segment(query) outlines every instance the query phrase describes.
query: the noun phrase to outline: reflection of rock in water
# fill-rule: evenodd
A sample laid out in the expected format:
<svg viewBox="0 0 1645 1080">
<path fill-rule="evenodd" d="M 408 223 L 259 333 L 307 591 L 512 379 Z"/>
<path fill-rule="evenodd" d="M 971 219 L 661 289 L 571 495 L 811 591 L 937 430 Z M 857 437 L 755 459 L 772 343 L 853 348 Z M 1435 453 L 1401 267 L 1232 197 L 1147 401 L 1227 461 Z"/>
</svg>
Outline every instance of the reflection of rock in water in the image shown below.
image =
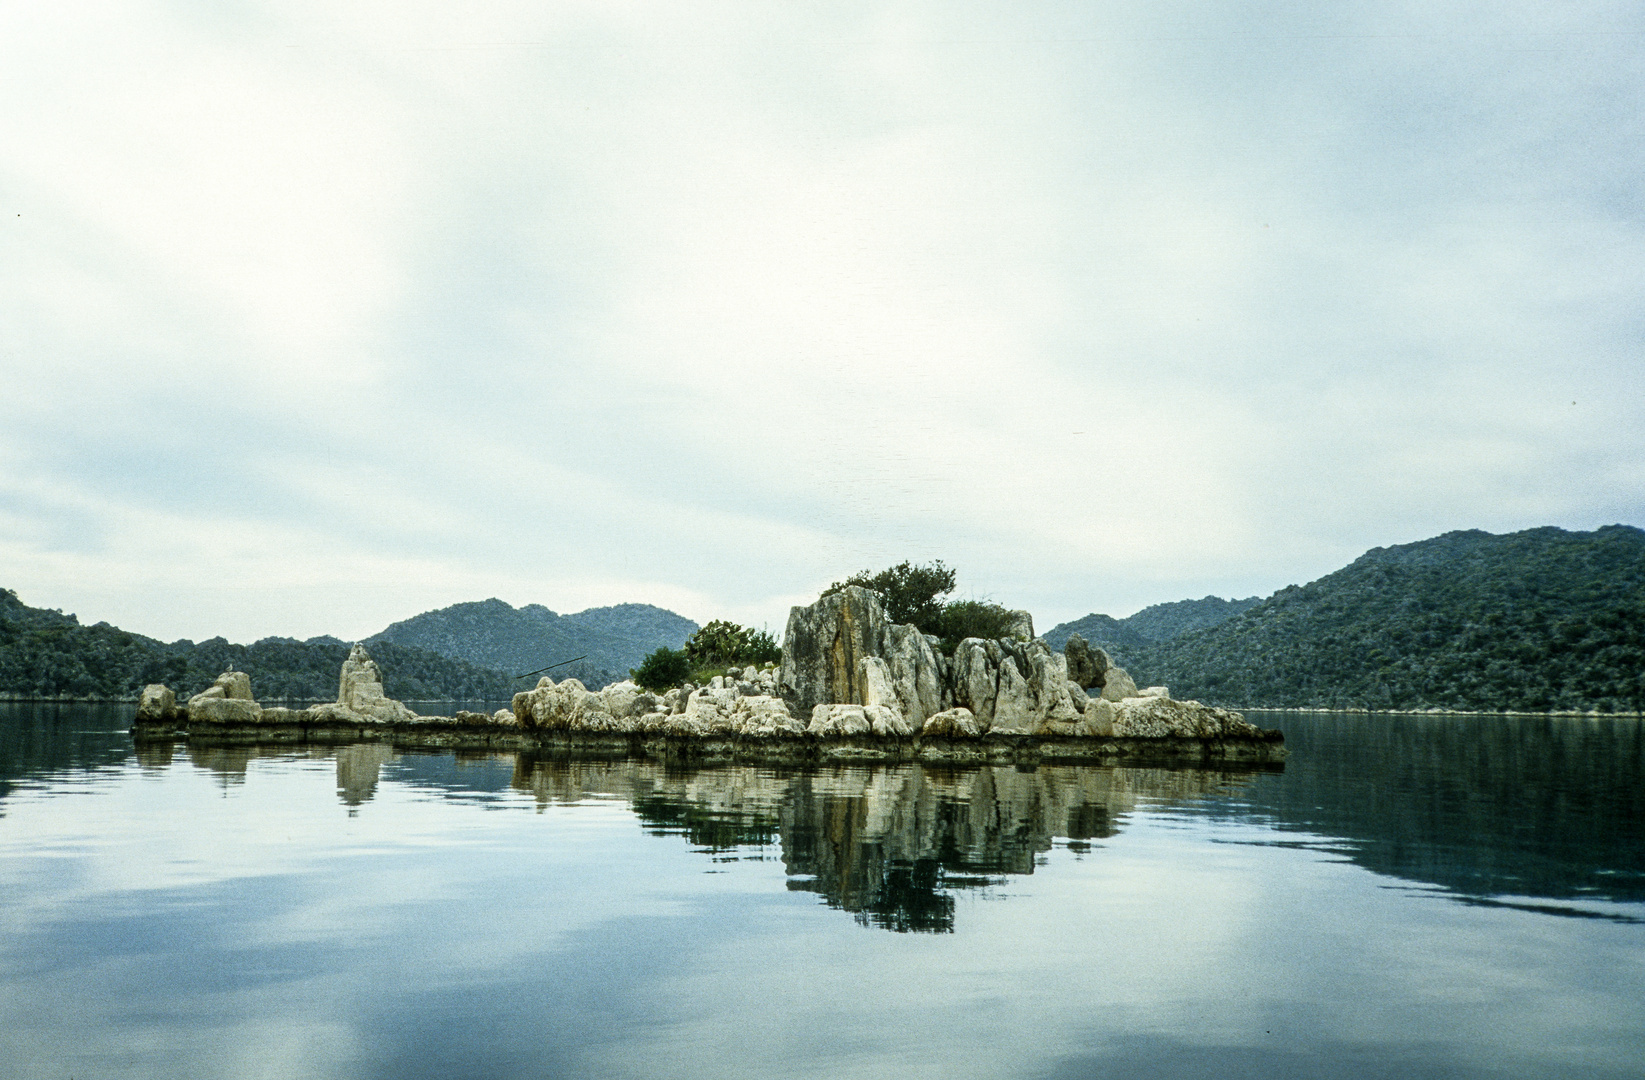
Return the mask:
<svg viewBox="0 0 1645 1080">
<path fill-rule="evenodd" d="M 1119 818 L 1142 800 L 1174 800 L 1205 794 L 1238 777 L 1222 772 L 1069 766 L 1026 769 L 1008 766 L 945 770 L 918 765 L 850 766 L 782 772 L 748 765 L 673 771 L 651 762 L 586 763 L 520 757 L 513 786 L 534 793 L 540 805 L 616 794 L 626 796 L 645 824 L 656 832 L 684 835 L 692 844 L 715 852 L 779 842 L 792 889 L 819 893 L 830 906 L 854 913 L 860 923 L 898 931 L 947 932 L 953 928 L 955 890 L 999 883 L 1007 875 L 1032 873 L 1036 856 L 1052 847 L 1053 836 L 1081 842 L 1115 835 Z"/>
<path fill-rule="evenodd" d="M 338 792 L 344 803 L 351 807 L 356 807 L 369 800 L 375 792 L 379 779 L 381 766 L 395 757 L 392 747 L 386 744 L 371 742 L 338 747 L 336 751 L 336 772 Z"/>
</svg>

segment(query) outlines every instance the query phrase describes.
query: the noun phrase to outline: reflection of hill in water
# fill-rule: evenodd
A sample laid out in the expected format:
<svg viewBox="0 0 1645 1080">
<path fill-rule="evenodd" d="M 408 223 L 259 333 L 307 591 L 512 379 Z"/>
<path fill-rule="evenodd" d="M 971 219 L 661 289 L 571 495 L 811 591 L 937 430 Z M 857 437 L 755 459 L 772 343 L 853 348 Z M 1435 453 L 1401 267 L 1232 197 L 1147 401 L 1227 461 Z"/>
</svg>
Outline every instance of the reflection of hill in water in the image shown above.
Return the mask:
<svg viewBox="0 0 1645 1080">
<path fill-rule="evenodd" d="M 1284 727 L 1290 752 L 1283 776 L 1254 786 L 1241 796 L 1238 814 L 1271 817 L 1278 827 L 1348 840 L 1353 861 L 1377 873 L 1435 885 L 1469 896 L 1517 896 L 1645 902 L 1645 724 L 1632 717 L 1252 714 L 1253 723 Z"/>
<path fill-rule="evenodd" d="M 745 765 L 676 772 L 654 763 L 591 764 L 521 757 L 513 784 L 546 804 L 614 794 L 628 798 L 644 824 L 661 833 L 678 834 L 711 853 L 748 845 L 779 846 L 792 889 L 816 892 L 831 906 L 854 913 L 860 923 L 901 931 L 945 932 L 953 929 L 954 891 L 997 883 L 1008 875 L 1033 873 L 1037 854 L 1051 849 L 1053 836 L 1082 842 L 1114 835 L 1119 817 L 1133 809 L 1140 799 L 1180 799 L 1207 795 L 1236 779 L 1226 772 L 1078 767 L 931 769 L 918 765 L 836 767 L 787 772 Z"/>
<path fill-rule="evenodd" d="M 15 781 L 114 774 L 132 764 L 161 770 L 177 760 L 211 771 L 226 788 L 237 784 L 254 757 L 334 760 L 339 800 L 356 809 L 374 797 L 380 780 L 458 799 L 511 799 L 522 788 L 544 801 L 596 797 L 625 799 L 650 829 L 678 834 L 712 852 L 748 845 L 778 846 L 796 888 L 814 891 L 873 925 L 946 926 L 954 890 L 1031 869 L 1054 835 L 1077 843 L 1110 835 L 1138 798 L 1197 799 L 1194 811 L 1345 842 L 1335 847 L 1372 872 L 1450 889 L 1459 896 L 1645 902 L 1645 724 L 1632 718 L 1252 714 L 1252 720 L 1285 729 L 1291 754 L 1282 772 L 1259 773 L 1217 794 L 1223 774 L 1102 768 L 981 769 L 846 768 L 818 771 L 737 768 L 679 771 L 648 763 L 570 764 L 479 753 L 392 754 L 370 744 L 350 748 L 145 746 L 135 752 L 125 731 L 130 707 L 0 703 L 0 816 Z"/>
</svg>

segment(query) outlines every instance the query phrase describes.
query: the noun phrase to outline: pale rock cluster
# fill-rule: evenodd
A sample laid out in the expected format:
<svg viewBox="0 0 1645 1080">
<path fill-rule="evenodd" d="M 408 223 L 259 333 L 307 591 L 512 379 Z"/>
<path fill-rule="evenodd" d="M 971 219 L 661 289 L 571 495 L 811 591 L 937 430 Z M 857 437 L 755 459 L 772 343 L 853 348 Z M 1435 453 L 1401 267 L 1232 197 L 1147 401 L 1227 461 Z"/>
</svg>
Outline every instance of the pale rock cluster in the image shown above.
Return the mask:
<svg viewBox="0 0 1645 1080">
<path fill-rule="evenodd" d="M 732 668 L 699 687 L 688 683 L 658 695 L 626 680 L 593 692 L 574 678 L 558 683 L 547 677 L 494 715 L 459 712 L 456 723 L 586 733 L 716 736 L 928 737 L 972 739 L 987 735 L 1062 737 L 1181 737 L 1205 739 L 1254 736 L 1259 732 L 1236 712 L 1170 699 L 1166 686 L 1138 690 L 1128 673 L 1076 635 L 1061 654 L 1036 637 L 1025 612 L 1018 621 L 1023 634 L 995 640 L 964 639 L 949 658 L 913 626 L 888 623 L 877 595 L 850 586 L 790 614 L 781 666 Z M 341 669 L 337 701 L 301 710 L 262 707 L 253 699 L 248 675 L 229 671 L 186 704 L 187 719 L 219 723 L 330 723 L 354 725 L 450 723 L 446 718 L 421 717 L 384 693 L 381 671 L 363 646 L 356 644 Z M 170 689 L 155 684 L 145 688 L 137 713 L 140 722 L 167 722 L 181 714 Z"/>
<path fill-rule="evenodd" d="M 517 694 L 513 700 L 513 716 L 522 727 L 545 730 L 676 735 L 753 735 L 798 734 L 806 729 L 775 694 L 777 677 L 775 666 L 732 668 L 700 687 L 688 683 L 659 695 L 626 680 L 593 692 L 574 678 L 558 683 L 544 676 L 533 690 Z"/>
<path fill-rule="evenodd" d="M 213 685 L 190 699 L 186 708 L 189 718 L 218 722 L 256 722 L 261 718 L 262 708 L 252 697 L 249 676 L 244 672 L 228 671 L 218 676 Z M 152 690 L 165 690 L 164 686 L 145 688 L 145 697 Z"/>
</svg>

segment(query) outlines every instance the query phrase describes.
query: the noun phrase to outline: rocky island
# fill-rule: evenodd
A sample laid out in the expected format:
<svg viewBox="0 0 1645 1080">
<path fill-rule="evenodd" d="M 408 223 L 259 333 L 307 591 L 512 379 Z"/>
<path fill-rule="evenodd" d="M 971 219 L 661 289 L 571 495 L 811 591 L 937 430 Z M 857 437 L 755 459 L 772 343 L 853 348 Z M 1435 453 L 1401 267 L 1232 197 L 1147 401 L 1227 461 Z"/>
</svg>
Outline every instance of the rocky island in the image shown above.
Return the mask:
<svg viewBox="0 0 1645 1080">
<path fill-rule="evenodd" d="M 657 694 L 626 680 L 592 691 L 577 680 L 546 678 L 493 714 L 459 711 L 453 717 L 421 716 L 384 694 L 381 672 L 363 645 L 356 645 L 342 667 L 337 700 L 301 709 L 262 706 L 254 699 L 247 674 L 231 671 L 181 706 L 165 685 L 145 688 L 132 730 L 135 737 L 228 743 L 350 743 L 376 740 L 399 746 L 523 749 L 590 757 L 760 761 L 872 760 L 970 763 L 1107 762 L 1277 763 L 1286 755 L 1281 732 L 1256 728 L 1235 711 L 1170 698 L 1166 687 L 1137 688 L 1126 672 L 1076 634 L 1059 653 L 1033 634 L 1031 617 L 1021 611 L 1007 636 L 997 639 L 965 638 L 949 656 L 915 626 L 890 622 L 876 593 L 850 585 L 790 613 L 779 664 L 730 668 L 701 687 L 688 683 Z"/>
</svg>

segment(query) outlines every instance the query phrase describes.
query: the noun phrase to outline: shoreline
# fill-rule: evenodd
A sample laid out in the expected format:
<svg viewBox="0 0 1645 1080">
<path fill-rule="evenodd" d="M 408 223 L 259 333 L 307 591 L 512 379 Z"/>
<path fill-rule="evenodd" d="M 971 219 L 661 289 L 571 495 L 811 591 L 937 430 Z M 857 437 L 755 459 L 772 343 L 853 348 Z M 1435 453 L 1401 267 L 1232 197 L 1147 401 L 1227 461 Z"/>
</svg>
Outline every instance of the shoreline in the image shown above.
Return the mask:
<svg viewBox="0 0 1645 1080">
<path fill-rule="evenodd" d="M 1566 710 L 1540 711 L 1508 710 L 1473 710 L 1434 708 L 1386 708 L 1301 706 L 1218 705 L 1216 707 L 1243 712 L 1288 713 L 1319 713 L 1363 715 L 1475 716 L 1496 717 L 1645 718 L 1645 712 L 1613 712 Z M 138 704 L 141 696 L 123 697 L 50 697 L 0 694 L 0 704 Z M 403 699 L 407 705 L 448 705 L 464 701 L 506 707 L 510 704 L 507 699 Z M 283 707 L 304 706 L 323 703 L 325 699 L 294 698 L 288 699 L 270 698 L 269 702 Z"/>
<path fill-rule="evenodd" d="M 1221 766 L 1282 768 L 1287 753 L 1282 732 L 1268 729 L 1252 739 L 1198 739 L 1185 737 L 985 735 L 973 739 L 930 736 L 822 735 L 807 732 L 755 735 L 721 734 L 688 735 L 501 728 L 444 718 L 429 718 L 410 723 L 364 724 L 321 722 L 303 724 L 189 721 L 185 727 L 174 723 L 139 723 L 130 728 L 134 741 L 147 746 L 182 742 L 202 746 L 288 745 L 343 745 L 378 742 L 405 749 L 526 751 L 582 760 L 649 760 L 789 764 L 863 762 L 942 764 L 1057 764 Z"/>
</svg>

